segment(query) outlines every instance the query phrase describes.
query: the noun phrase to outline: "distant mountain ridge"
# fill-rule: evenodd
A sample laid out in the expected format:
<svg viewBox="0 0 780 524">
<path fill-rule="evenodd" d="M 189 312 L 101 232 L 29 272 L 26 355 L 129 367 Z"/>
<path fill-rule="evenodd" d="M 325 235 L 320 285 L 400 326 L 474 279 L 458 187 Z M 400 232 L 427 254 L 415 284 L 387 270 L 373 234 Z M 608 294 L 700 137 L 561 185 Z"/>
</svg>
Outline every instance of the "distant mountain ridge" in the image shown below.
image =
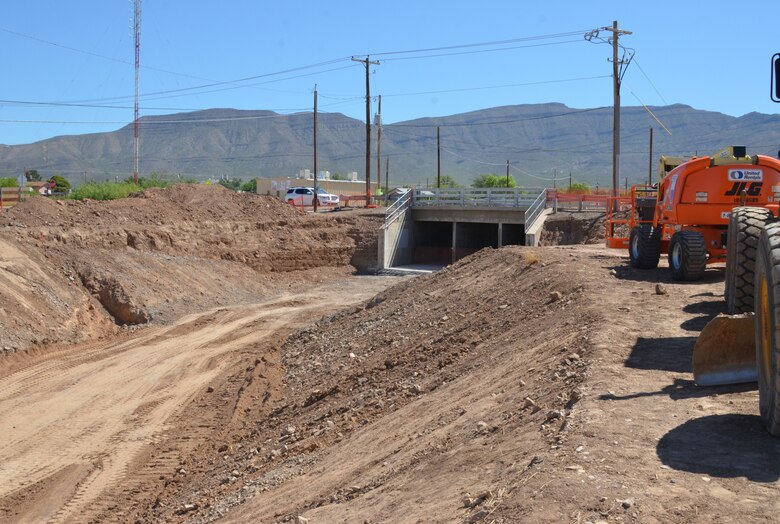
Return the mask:
<svg viewBox="0 0 780 524">
<path fill-rule="evenodd" d="M 382 170 L 389 155 L 391 185 L 436 180 L 436 126 L 441 126 L 442 172 L 466 184 L 479 174 L 505 172 L 505 161 L 509 160 L 514 177 L 524 185 L 552 185 L 552 177 L 565 183 L 571 171 L 573 180 L 605 185 L 611 181 L 612 141 L 612 108 L 573 109 L 558 103 L 503 106 L 443 117 L 423 118 L 382 126 Z M 200 179 L 225 175 L 239 178 L 293 176 L 301 169 L 312 168 L 313 123 L 312 112 L 283 115 L 263 110 L 212 109 L 199 111 L 141 118 L 141 174 L 179 174 Z M 646 179 L 648 171 L 649 129 L 655 127 L 653 171 L 659 155 L 709 154 L 727 145 L 744 144 L 750 153 L 776 155 L 780 146 L 780 116 L 755 113 L 734 117 L 678 104 L 648 108 L 672 133 L 671 138 L 642 106 L 621 108 L 621 178 L 628 177 L 631 183 Z M 26 145 L 0 146 L 0 176 L 18 176 L 25 167 L 37 169 L 44 177 L 58 172 L 78 183 L 86 170 L 90 179 L 126 178 L 132 173 L 133 127 L 129 125 L 112 132 L 56 137 Z M 318 166 L 333 173 L 364 172 L 365 123 L 338 113 L 318 114 Z M 372 178 L 376 179 L 376 131 L 372 135 Z"/>
</svg>

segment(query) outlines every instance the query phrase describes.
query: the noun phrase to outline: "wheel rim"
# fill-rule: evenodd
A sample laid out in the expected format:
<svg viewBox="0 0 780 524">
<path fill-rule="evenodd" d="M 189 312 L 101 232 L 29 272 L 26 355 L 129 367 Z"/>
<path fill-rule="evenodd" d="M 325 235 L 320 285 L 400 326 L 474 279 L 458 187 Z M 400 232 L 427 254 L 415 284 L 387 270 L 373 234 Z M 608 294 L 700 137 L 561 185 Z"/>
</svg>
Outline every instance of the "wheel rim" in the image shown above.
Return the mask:
<svg viewBox="0 0 780 524">
<path fill-rule="evenodd" d="M 773 336 L 770 319 L 773 312 L 770 311 L 767 279 L 761 275 L 759 284 L 760 306 L 758 313 L 760 330 L 760 354 L 761 362 L 760 371 L 765 384 L 769 384 L 771 379 L 772 342 Z"/>
<path fill-rule="evenodd" d="M 639 258 L 639 239 L 637 234 L 633 239 L 631 243 L 631 254 L 632 258 L 636 260 L 637 259 Z"/>
<path fill-rule="evenodd" d="M 681 268 L 681 260 L 682 256 L 680 244 L 675 243 L 675 244 L 672 250 L 672 264 L 675 269 Z"/>
</svg>

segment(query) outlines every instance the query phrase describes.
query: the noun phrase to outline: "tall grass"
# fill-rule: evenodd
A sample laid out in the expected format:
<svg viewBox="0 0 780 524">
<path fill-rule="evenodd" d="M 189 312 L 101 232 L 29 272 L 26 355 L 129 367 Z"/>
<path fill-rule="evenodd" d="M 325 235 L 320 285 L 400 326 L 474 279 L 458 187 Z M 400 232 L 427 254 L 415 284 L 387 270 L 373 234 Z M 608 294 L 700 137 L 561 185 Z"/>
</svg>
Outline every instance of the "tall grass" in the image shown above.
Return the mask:
<svg viewBox="0 0 780 524">
<path fill-rule="evenodd" d="M 147 189 L 156 187 L 163 188 L 170 186 L 171 182 L 163 179 L 153 174 L 150 178 L 140 178 L 137 185 L 130 179 L 119 182 L 112 181 L 96 182 L 92 182 L 80 185 L 72 191 L 68 198 L 78 200 L 88 199 L 101 200 L 110 200 L 126 198 L 132 194 Z"/>
<path fill-rule="evenodd" d="M 78 200 L 88 199 L 101 200 L 110 200 L 126 198 L 131 194 L 143 190 L 140 186 L 130 182 L 92 182 L 90 183 L 82 184 L 72 191 L 68 198 Z"/>
</svg>

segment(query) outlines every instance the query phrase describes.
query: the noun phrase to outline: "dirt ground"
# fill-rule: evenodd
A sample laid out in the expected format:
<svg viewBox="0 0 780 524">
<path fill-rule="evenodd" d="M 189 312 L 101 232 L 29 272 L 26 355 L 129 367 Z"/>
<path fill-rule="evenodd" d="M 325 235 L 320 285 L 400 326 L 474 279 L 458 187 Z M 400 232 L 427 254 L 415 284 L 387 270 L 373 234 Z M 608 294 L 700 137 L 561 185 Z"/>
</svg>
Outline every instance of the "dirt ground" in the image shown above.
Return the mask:
<svg viewBox="0 0 780 524">
<path fill-rule="evenodd" d="M 281 217 L 288 209 L 274 209 L 252 222 L 245 213 L 223 219 L 229 228 L 206 227 L 205 239 L 127 243 L 135 228 L 84 227 L 85 217 L 25 221 L 8 213 L 9 224 L 0 234 L 2 341 L 39 340 L 0 358 L 0 516 L 2 522 L 294 522 L 492 522 L 773 522 L 779 510 L 780 444 L 762 429 L 755 385 L 706 388 L 693 386 L 690 361 L 697 332 L 723 308 L 723 268 L 711 267 L 701 283 L 674 284 L 665 267 L 650 271 L 631 270 L 625 255 L 596 244 L 485 249 L 437 273 L 414 278 L 352 276 L 349 262 L 357 257 L 370 264 L 372 217 Z M 550 244 L 597 239 L 593 216 L 576 224 L 563 215 L 549 224 Z M 115 279 L 126 291 L 105 294 L 151 318 L 136 324 L 121 324 L 105 305 L 100 286 L 97 282 Z M 160 238 L 160 229 L 183 232 L 187 211 L 167 221 L 141 223 L 145 238 Z M 293 232 L 301 242 L 287 261 L 311 252 L 311 268 L 281 264 L 284 241 Z M 24 310 L 46 305 L 38 323 L 8 324 Z M 130 216 L 134 211 L 88 202 L 92 214 Z M 55 237 L 84 226 L 77 249 Z M 45 344 L 40 340 L 47 314 L 59 314 Z M 151 259 L 162 260 L 153 279 L 142 270 Z M 295 224 L 264 238 L 280 220 Z M 84 261 L 54 271 L 84 250 Z"/>
</svg>

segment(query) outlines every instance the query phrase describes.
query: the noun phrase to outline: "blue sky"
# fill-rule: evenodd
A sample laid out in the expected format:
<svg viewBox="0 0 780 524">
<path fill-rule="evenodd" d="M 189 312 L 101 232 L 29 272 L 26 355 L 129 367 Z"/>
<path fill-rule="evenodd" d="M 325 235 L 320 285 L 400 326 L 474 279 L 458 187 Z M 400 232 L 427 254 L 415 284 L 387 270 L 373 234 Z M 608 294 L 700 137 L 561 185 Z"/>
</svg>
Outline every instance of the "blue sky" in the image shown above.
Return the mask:
<svg viewBox="0 0 780 524">
<path fill-rule="evenodd" d="M 211 108 L 268 109 L 283 113 L 311 110 L 313 86 L 318 83 L 320 111 L 338 112 L 364 119 L 364 66 L 350 62 L 349 56 L 370 54 L 382 63 L 371 68 L 372 95 L 381 94 L 385 124 L 425 116 L 443 116 L 495 106 L 559 101 L 577 109 L 612 105 L 611 47 L 584 40 L 585 31 L 611 25 L 613 20 L 634 34 L 622 37 L 620 42 L 636 51 L 622 87 L 623 106 L 681 104 L 738 116 L 751 112 L 779 113 L 780 107 L 769 100 L 770 59 L 780 48 L 777 29 L 780 1 L 707 2 L 633 1 L 428 1 L 358 2 L 258 1 L 144 0 L 141 36 L 141 116 Z M 58 135 L 110 131 L 132 121 L 133 67 L 132 0 L 4 0 L 0 28 L 4 78 L 0 99 L 0 143 L 18 145 Z M 452 49 L 395 54 L 380 53 L 447 47 Z M 503 41 L 510 43 L 461 47 L 456 46 Z M 187 89 L 217 83 L 209 88 Z"/>
</svg>

